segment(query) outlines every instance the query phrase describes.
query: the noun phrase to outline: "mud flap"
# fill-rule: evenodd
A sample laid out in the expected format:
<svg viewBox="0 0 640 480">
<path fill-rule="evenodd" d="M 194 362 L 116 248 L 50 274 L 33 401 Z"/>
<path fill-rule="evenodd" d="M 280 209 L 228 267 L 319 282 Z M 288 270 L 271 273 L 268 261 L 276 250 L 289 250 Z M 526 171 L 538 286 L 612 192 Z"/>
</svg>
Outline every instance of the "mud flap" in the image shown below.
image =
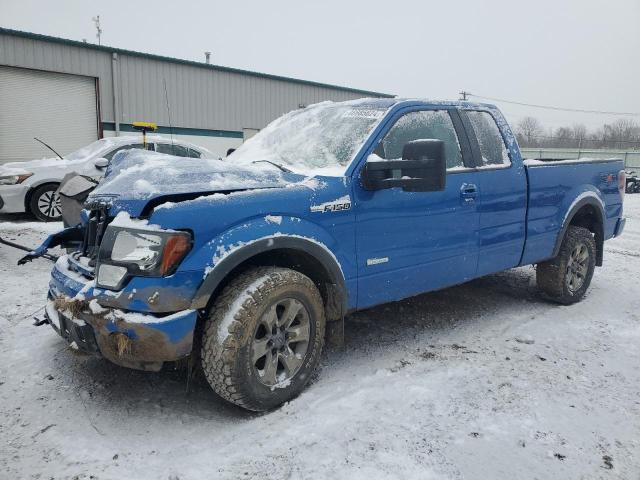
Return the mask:
<svg viewBox="0 0 640 480">
<path fill-rule="evenodd" d="M 327 322 L 326 327 L 326 340 L 328 345 L 339 348 L 343 348 L 345 343 L 344 324 L 344 315 L 338 320 Z"/>
</svg>

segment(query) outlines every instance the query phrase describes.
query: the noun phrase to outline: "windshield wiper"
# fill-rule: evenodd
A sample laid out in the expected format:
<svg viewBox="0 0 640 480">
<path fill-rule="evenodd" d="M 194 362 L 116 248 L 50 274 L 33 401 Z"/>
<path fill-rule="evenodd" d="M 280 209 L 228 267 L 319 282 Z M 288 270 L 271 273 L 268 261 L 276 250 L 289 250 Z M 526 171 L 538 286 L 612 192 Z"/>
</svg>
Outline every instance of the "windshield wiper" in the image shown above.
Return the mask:
<svg viewBox="0 0 640 480">
<path fill-rule="evenodd" d="M 276 167 L 282 171 L 286 173 L 294 173 L 289 169 L 272 161 L 268 160 L 257 160 L 250 163 L 253 163 L 251 164 L 260 163 L 268 163 Z"/>
<path fill-rule="evenodd" d="M 50 150 L 54 153 L 62 160 L 63 158 L 61 155 L 50 146 L 38 138 L 36 137 L 34 137 L 35 140 L 39 142 Z"/>
</svg>

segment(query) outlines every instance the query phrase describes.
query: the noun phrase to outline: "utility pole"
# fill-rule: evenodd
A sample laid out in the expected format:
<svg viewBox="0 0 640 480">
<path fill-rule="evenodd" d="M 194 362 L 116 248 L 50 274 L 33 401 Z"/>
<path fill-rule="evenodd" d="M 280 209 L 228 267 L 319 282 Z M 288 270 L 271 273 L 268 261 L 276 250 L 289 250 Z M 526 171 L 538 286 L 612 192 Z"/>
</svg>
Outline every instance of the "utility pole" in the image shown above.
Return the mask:
<svg viewBox="0 0 640 480">
<path fill-rule="evenodd" d="M 97 31 L 96 36 L 98 40 L 98 45 L 101 45 L 101 38 L 102 30 L 100 26 L 100 17 L 99 15 L 97 16 L 92 18 L 93 21 L 95 25 Z"/>
<path fill-rule="evenodd" d="M 460 100 L 467 101 L 467 96 L 471 94 L 470 93 L 466 91 L 462 90 L 464 91 L 459 92 L 459 93 L 461 96 Z"/>
</svg>

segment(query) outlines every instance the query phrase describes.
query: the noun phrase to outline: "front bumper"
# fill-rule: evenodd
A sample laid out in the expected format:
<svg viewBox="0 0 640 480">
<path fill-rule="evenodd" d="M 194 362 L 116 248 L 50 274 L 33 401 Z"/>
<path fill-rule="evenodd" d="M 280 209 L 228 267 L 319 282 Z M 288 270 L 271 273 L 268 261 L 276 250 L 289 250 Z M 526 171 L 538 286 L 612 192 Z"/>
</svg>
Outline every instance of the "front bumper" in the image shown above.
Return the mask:
<svg viewBox="0 0 640 480">
<path fill-rule="evenodd" d="M 26 196 L 30 187 L 27 185 L 18 184 L 14 185 L 0 185 L 0 213 L 21 213 L 25 212 L 25 206 Z"/>
<path fill-rule="evenodd" d="M 62 256 L 54 267 L 50 281 L 47 305 L 45 311 L 46 318 L 56 332 L 79 349 L 92 354 L 99 354 L 116 364 L 126 367 L 143 370 L 158 371 L 164 362 L 175 361 L 185 357 L 191 353 L 193 345 L 193 338 L 198 312 L 192 309 L 184 310 L 169 314 L 154 314 L 114 308 L 107 308 L 98 303 L 92 281 L 64 268 L 66 257 Z"/>
</svg>

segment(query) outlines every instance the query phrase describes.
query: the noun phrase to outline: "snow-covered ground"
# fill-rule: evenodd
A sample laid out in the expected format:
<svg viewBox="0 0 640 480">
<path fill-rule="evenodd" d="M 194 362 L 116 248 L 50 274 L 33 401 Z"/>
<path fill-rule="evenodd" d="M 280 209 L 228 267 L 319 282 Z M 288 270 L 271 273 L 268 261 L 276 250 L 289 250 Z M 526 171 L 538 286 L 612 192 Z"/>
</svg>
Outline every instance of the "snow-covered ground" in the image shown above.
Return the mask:
<svg viewBox="0 0 640 480">
<path fill-rule="evenodd" d="M 0 473 L 1 478 L 158 479 L 240 478 L 451 479 L 638 479 L 640 470 L 640 195 L 626 196 L 627 229 L 623 237 L 607 243 L 604 267 L 598 269 L 585 300 L 567 308 L 542 301 L 535 290 L 533 268 L 516 269 L 448 289 L 362 312 L 347 318 L 345 349 L 325 352 L 320 374 L 300 397 L 270 414 L 251 414 L 225 404 L 203 383 L 196 384 L 188 395 L 183 372 L 142 373 L 73 352 L 49 327 L 32 328 L 32 317 L 44 304 L 50 264 L 42 259 L 22 268 L 14 266 L 21 253 L 0 245 Z M 9 222 L 0 221 L 0 236 L 35 245 L 51 225 Z"/>
</svg>

